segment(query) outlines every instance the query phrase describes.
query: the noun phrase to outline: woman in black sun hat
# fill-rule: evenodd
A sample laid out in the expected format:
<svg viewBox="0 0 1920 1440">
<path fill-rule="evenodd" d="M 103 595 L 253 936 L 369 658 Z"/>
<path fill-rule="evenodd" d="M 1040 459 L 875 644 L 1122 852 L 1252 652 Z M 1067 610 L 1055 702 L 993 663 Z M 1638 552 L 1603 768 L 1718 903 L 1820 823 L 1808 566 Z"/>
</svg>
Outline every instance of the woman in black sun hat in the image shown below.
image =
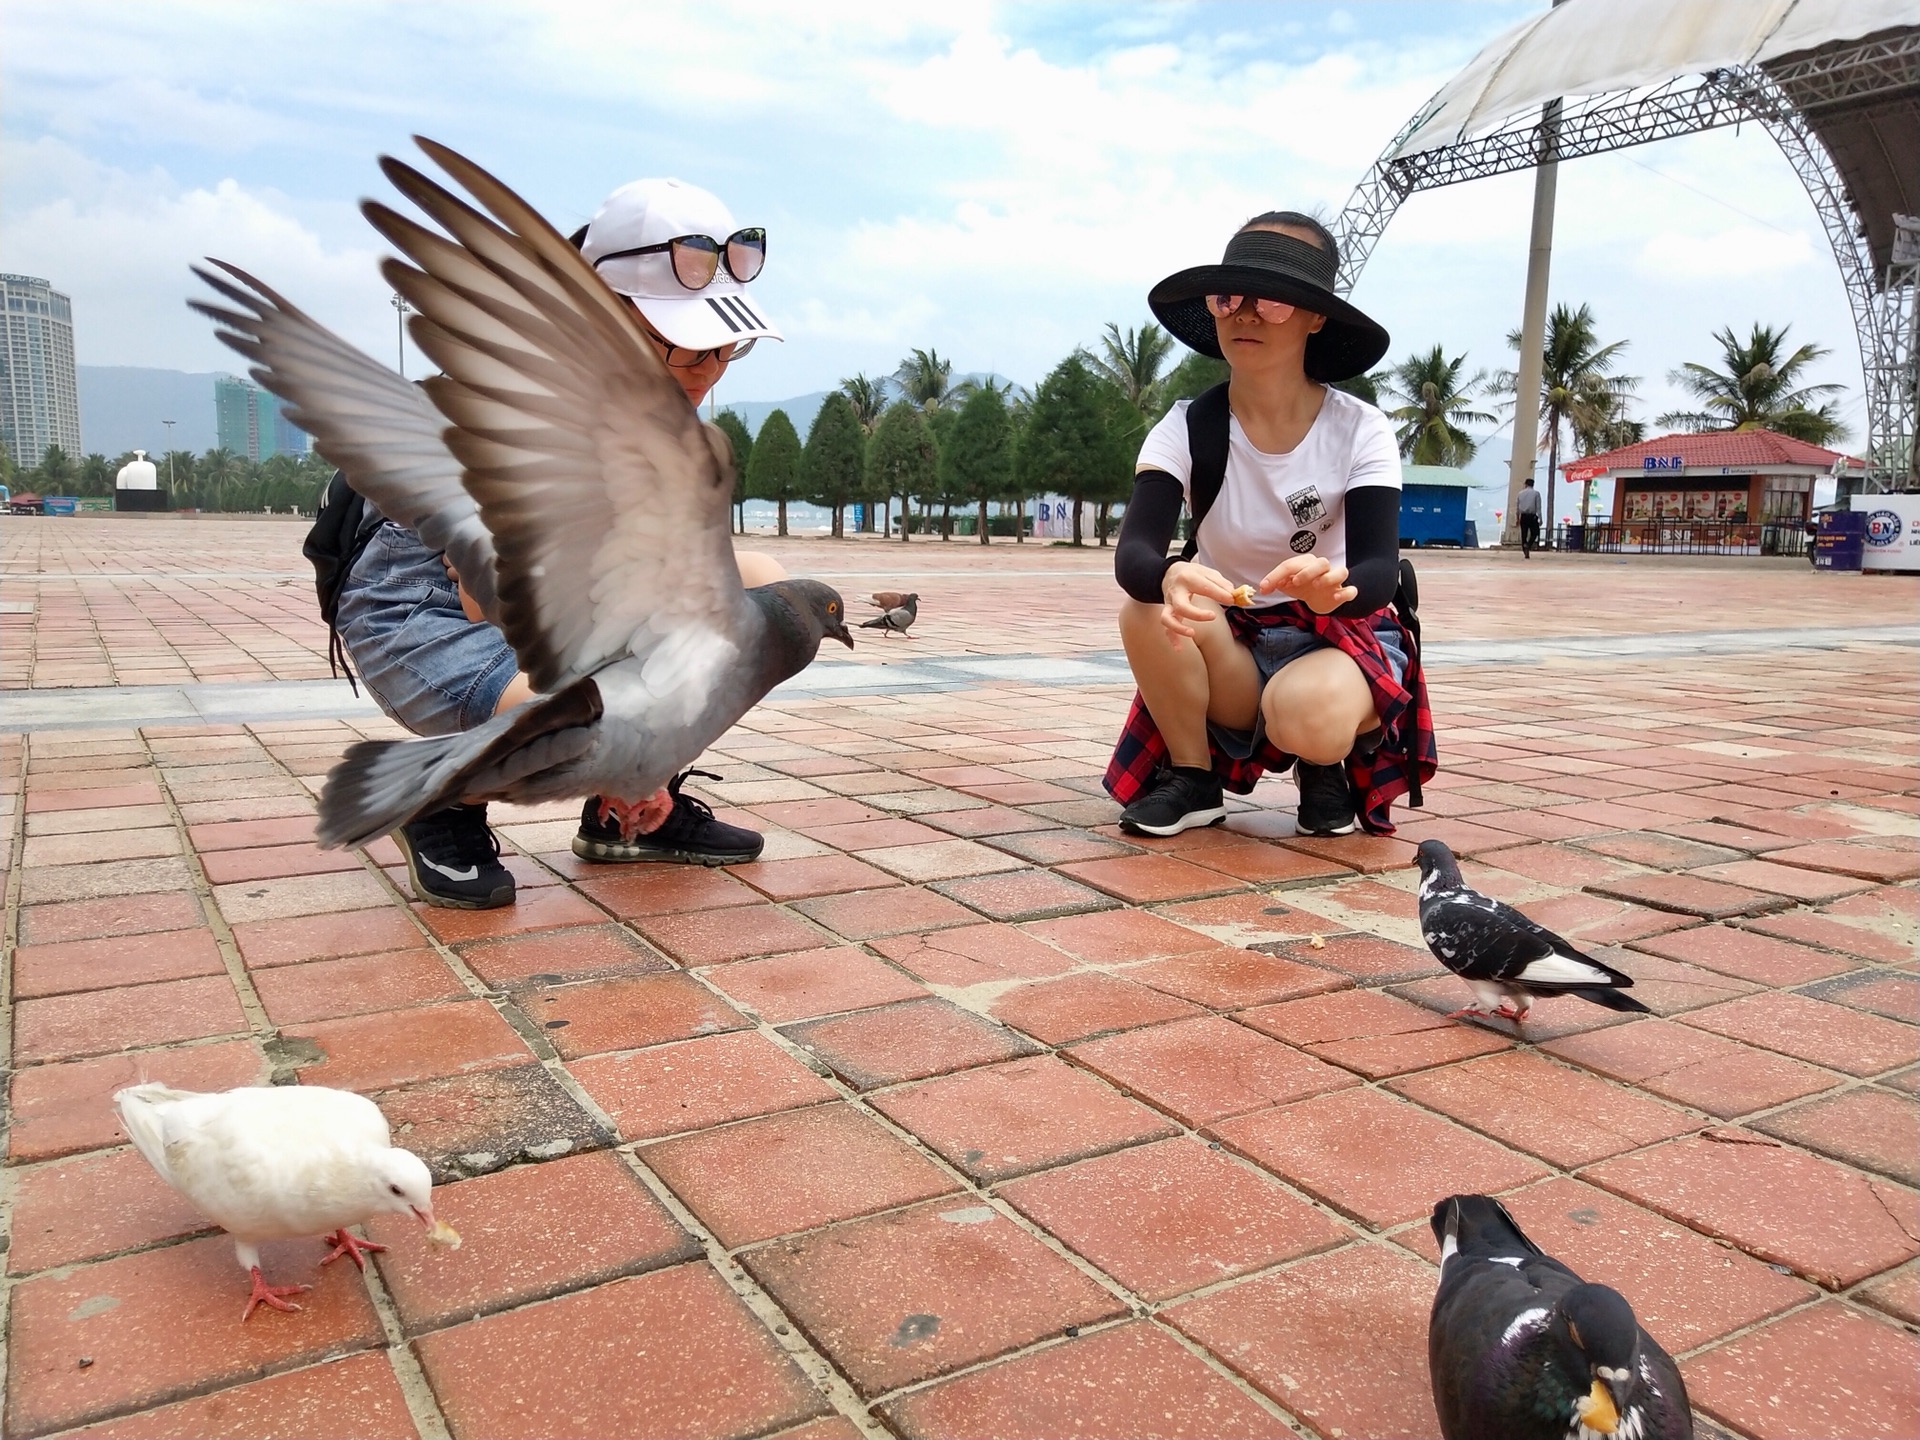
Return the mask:
<svg viewBox="0 0 1920 1440">
<path fill-rule="evenodd" d="M 1154 314 L 1181 342 L 1230 366 L 1230 380 L 1167 413 L 1142 446 L 1116 553 L 1116 575 L 1125 593 L 1119 629 L 1140 692 L 1105 778 L 1128 832 L 1165 836 L 1224 819 L 1224 787 L 1245 794 L 1264 770 L 1296 766 L 1302 834 L 1388 833 L 1390 801 L 1434 770 L 1432 729 L 1412 636 L 1391 607 L 1398 581 L 1400 458 L 1391 425 L 1378 409 L 1329 384 L 1365 373 L 1388 349 L 1387 331 L 1336 294 L 1337 243 L 1320 222 L 1296 212 L 1268 212 L 1252 219 L 1229 241 L 1222 263 L 1184 270 L 1155 285 L 1148 298 Z M 1183 556 L 1167 556 L 1183 504 L 1197 517 Z"/>
</svg>

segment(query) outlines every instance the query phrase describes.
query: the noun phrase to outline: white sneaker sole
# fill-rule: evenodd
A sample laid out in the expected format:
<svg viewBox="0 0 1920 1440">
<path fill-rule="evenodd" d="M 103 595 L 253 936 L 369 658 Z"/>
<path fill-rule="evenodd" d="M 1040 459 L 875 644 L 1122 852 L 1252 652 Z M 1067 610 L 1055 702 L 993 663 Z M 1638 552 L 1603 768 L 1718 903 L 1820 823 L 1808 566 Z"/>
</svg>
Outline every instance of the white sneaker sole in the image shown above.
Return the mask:
<svg viewBox="0 0 1920 1440">
<path fill-rule="evenodd" d="M 1120 828 L 1127 833 L 1142 834 L 1162 838 L 1173 836 L 1189 829 L 1214 825 L 1222 822 L 1228 813 L 1223 806 L 1189 812 L 1171 825 L 1163 826 L 1151 826 L 1124 819 L 1120 822 Z"/>
</svg>

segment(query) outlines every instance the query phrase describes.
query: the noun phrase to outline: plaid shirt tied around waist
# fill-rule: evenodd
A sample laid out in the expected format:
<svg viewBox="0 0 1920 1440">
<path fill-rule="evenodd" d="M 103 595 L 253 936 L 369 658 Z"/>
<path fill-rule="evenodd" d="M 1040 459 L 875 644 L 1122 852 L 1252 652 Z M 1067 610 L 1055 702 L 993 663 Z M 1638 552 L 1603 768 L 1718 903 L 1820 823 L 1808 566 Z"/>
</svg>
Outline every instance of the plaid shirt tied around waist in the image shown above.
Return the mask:
<svg viewBox="0 0 1920 1440">
<path fill-rule="evenodd" d="M 1361 800 L 1358 819 L 1367 833 L 1388 836 L 1396 830 L 1388 815 L 1393 800 L 1415 791 L 1437 772 L 1437 745 L 1416 637 L 1390 608 L 1368 617 L 1342 618 L 1317 613 L 1299 601 L 1256 610 L 1235 608 L 1225 612 L 1237 640 L 1266 627 L 1282 625 L 1309 630 L 1356 662 L 1370 691 L 1385 734 L 1371 755 L 1351 754 L 1344 764 Z M 1137 691 L 1104 778 L 1105 789 L 1121 806 L 1130 803 L 1167 759 L 1167 745 Z M 1213 768 L 1228 791 L 1247 795 L 1266 770 L 1283 771 L 1296 760 L 1263 734 L 1261 747 L 1247 760 L 1227 756 L 1209 742 Z M 1408 662 L 1405 683 L 1396 679 L 1373 628 L 1384 621 L 1398 628 Z"/>
</svg>

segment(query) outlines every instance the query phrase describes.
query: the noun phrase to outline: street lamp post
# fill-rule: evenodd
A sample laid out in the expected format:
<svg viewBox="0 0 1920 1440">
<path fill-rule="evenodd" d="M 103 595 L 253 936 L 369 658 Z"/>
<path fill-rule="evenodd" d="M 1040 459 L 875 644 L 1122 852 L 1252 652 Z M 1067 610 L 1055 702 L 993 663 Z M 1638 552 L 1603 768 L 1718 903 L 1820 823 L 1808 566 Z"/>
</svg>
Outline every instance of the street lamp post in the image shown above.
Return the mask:
<svg viewBox="0 0 1920 1440">
<path fill-rule="evenodd" d="M 413 309 L 405 297 L 396 292 L 392 294 L 390 302 L 396 311 L 397 323 L 397 336 L 398 372 L 404 379 L 405 318 Z"/>
<path fill-rule="evenodd" d="M 163 419 L 161 423 L 165 426 L 169 480 L 169 495 L 167 504 L 172 505 L 172 491 L 174 487 L 174 474 L 173 447 L 171 441 L 173 426 L 178 422 L 170 419 Z"/>
</svg>

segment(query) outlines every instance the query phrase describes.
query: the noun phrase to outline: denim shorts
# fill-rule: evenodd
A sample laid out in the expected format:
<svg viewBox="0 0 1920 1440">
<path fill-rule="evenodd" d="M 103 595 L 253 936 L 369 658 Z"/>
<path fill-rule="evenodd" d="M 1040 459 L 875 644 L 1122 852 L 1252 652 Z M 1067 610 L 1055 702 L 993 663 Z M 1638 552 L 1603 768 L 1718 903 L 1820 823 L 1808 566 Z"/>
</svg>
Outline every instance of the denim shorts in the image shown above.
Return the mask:
<svg viewBox="0 0 1920 1440">
<path fill-rule="evenodd" d="M 1294 661 L 1321 648 L 1331 648 L 1328 642 L 1312 631 L 1288 625 L 1270 625 L 1253 632 L 1246 643 L 1260 674 L 1262 691 L 1274 675 Z M 1232 730 L 1211 721 L 1207 724 L 1211 740 L 1221 752 L 1235 759 L 1248 759 L 1258 752 L 1264 739 L 1264 712 L 1257 707 L 1251 732 Z M 1402 646 L 1402 633 L 1391 614 L 1384 614 L 1375 625 L 1375 633 L 1397 682 L 1404 683 L 1409 660 Z"/>
<path fill-rule="evenodd" d="M 443 735 L 469 730 L 488 720 L 519 668 L 516 656 L 497 626 L 467 619 L 440 557 L 410 530 L 388 520 L 373 533 L 341 589 L 336 624 L 359 679 L 385 713 L 418 735 Z"/>
</svg>

